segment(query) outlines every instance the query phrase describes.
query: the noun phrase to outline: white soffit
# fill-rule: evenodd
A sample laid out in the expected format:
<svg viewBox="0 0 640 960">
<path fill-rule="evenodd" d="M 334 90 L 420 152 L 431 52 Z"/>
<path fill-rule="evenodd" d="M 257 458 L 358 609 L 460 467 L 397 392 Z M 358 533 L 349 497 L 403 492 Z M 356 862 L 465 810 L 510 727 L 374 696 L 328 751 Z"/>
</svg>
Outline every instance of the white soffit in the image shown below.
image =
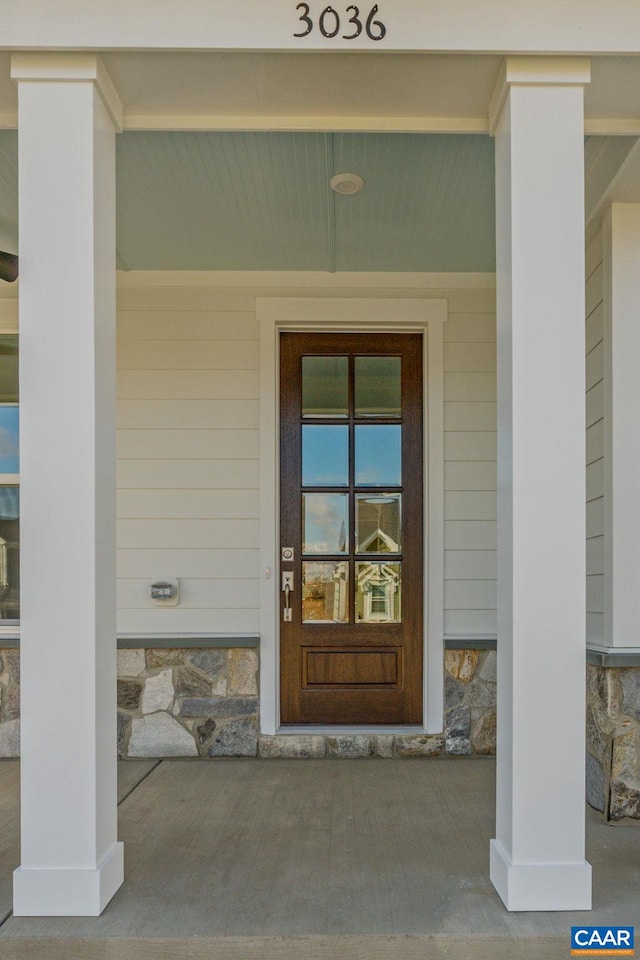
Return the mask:
<svg viewBox="0 0 640 960">
<path fill-rule="evenodd" d="M 175 130 L 319 130 L 478 133 L 488 131 L 488 106 L 502 60 L 496 55 L 457 55 L 408 53 L 230 52 L 103 52 L 102 57 L 124 106 L 124 129 Z M 586 131 L 590 134 L 640 134 L 640 56 L 606 57 L 592 59 L 592 81 L 585 91 Z M 17 114 L 16 88 L 9 75 L 9 53 L 0 53 L 0 127 L 15 127 Z"/>
</svg>

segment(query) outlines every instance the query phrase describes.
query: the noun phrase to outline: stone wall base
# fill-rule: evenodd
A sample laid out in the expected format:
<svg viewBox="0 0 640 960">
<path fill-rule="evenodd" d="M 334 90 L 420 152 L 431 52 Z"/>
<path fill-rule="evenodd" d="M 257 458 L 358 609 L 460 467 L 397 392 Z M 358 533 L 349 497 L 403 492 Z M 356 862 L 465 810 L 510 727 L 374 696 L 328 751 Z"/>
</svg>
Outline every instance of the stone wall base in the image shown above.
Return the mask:
<svg viewBox="0 0 640 960">
<path fill-rule="evenodd" d="M 640 667 L 604 667 L 588 664 L 587 669 L 587 709 L 586 724 L 587 744 L 586 767 L 586 801 L 595 809 L 601 812 L 606 820 L 619 821 L 627 818 L 640 819 Z"/>
</svg>

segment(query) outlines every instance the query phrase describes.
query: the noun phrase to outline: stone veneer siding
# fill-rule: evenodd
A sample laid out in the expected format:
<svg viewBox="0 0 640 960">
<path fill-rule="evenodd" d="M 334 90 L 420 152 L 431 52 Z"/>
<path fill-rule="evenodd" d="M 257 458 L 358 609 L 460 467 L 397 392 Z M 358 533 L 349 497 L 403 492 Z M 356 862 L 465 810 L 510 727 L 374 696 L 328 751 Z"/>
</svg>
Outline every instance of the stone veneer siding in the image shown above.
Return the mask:
<svg viewBox="0 0 640 960">
<path fill-rule="evenodd" d="M 258 652 L 254 649 L 239 648 L 159 649 L 119 649 L 117 691 L 118 713 L 118 756 L 124 758 L 159 757 L 256 757 L 258 738 Z"/>
<path fill-rule="evenodd" d="M 617 821 L 626 818 L 640 819 L 640 667 L 605 667 L 589 664 L 587 668 L 587 712 L 586 721 L 587 743 L 587 769 L 586 788 L 587 802 L 608 820 Z"/>
<path fill-rule="evenodd" d="M 222 757 L 404 757 L 464 756 L 495 753 L 495 651 L 448 650 L 445 655 L 445 720 L 443 734 L 372 735 L 364 734 L 330 736 L 320 734 L 260 736 L 258 718 L 258 650 L 250 648 L 208 648 L 186 649 L 118 649 L 118 754 L 119 758 Z M 0 650 L 0 757 L 19 757 L 19 650 Z"/>
<path fill-rule="evenodd" d="M 20 662 L 18 649 L 0 649 L 0 758 L 20 756 Z"/>
</svg>

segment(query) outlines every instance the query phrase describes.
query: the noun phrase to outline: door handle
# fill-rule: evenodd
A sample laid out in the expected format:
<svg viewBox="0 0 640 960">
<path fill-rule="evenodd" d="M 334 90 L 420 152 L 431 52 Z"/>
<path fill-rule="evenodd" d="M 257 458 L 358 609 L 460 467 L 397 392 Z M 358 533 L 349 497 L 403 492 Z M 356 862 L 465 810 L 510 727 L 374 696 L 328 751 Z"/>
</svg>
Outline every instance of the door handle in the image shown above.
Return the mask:
<svg viewBox="0 0 640 960">
<path fill-rule="evenodd" d="M 292 622 L 292 612 L 290 602 L 290 595 L 293 590 L 294 582 L 294 575 L 293 571 L 282 571 L 282 590 L 284 594 L 284 609 L 283 618 L 284 622 Z"/>
</svg>

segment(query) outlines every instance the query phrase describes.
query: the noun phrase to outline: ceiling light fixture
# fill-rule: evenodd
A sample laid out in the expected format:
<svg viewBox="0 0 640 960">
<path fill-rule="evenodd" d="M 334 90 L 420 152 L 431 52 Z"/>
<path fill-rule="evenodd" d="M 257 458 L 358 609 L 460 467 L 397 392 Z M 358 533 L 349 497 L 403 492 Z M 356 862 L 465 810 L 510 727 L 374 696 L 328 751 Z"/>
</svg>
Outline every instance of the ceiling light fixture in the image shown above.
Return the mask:
<svg viewBox="0 0 640 960">
<path fill-rule="evenodd" d="M 330 182 L 330 186 L 333 191 L 341 195 L 351 195 L 360 191 L 363 187 L 365 182 L 363 178 L 357 174 L 345 172 L 346 173 L 339 173 L 333 176 Z"/>
</svg>

